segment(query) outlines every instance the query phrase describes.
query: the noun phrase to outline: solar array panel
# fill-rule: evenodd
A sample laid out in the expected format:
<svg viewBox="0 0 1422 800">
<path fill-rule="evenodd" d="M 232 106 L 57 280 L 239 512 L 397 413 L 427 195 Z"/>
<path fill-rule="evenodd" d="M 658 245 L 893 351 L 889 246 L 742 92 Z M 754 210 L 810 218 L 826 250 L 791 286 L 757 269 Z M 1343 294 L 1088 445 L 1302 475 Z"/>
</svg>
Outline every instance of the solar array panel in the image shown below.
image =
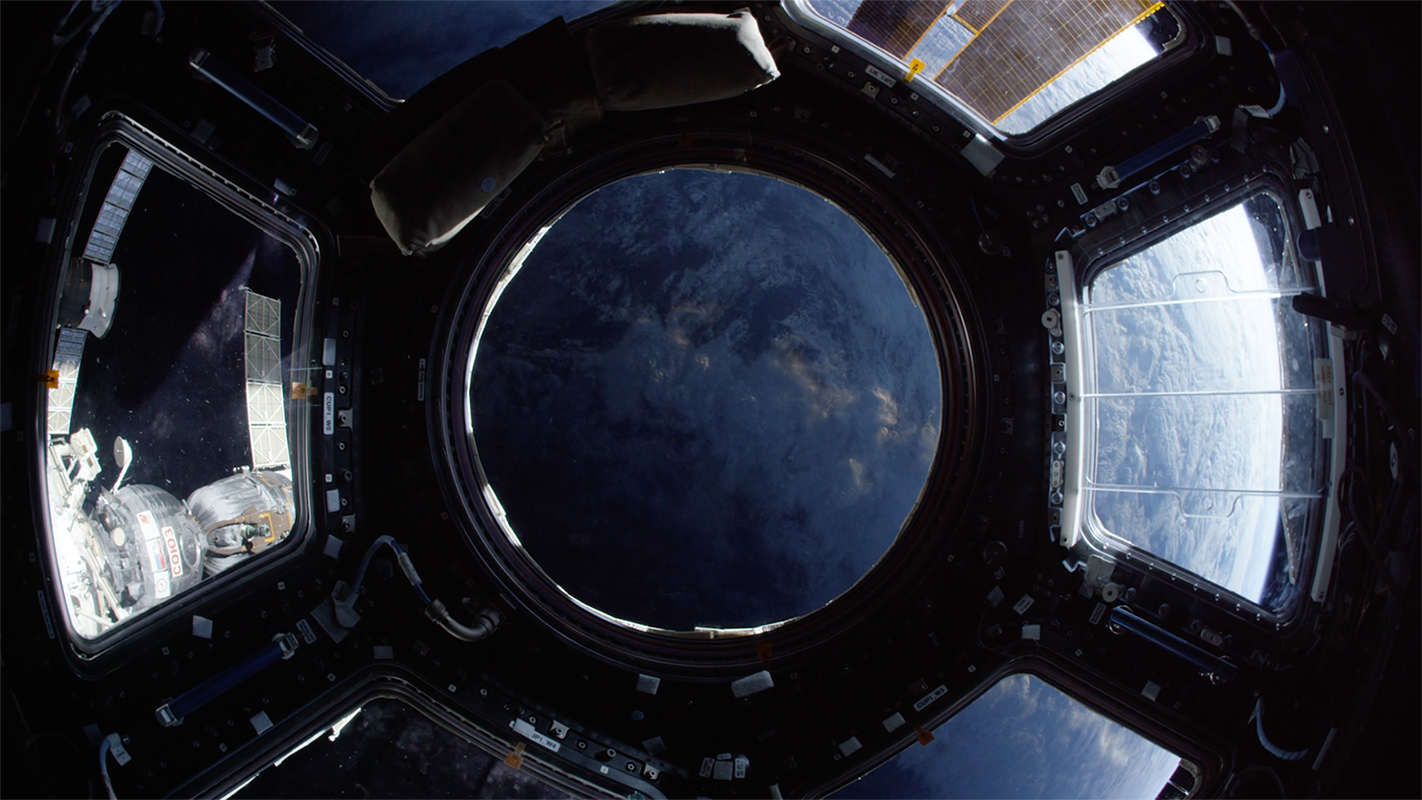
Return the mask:
<svg viewBox="0 0 1422 800">
<path fill-rule="evenodd" d="M 134 151 L 129 151 L 126 156 L 108 191 L 87 243 L 83 256 L 93 262 L 106 265 L 111 263 L 113 252 L 138 195 L 153 165 L 152 161 Z"/>
<path fill-rule="evenodd" d="M 994 122 L 1001 120 L 1037 92 L 1117 34 L 1141 20 L 1164 4 L 1150 0 L 1054 0 L 1050 3 L 1022 0 L 1006 3 L 934 79 L 936 83 Z M 960 17 L 966 12 L 979 19 L 997 0 L 969 0 L 959 12 Z M 979 3 L 984 6 L 979 12 L 972 7 Z"/>
<path fill-rule="evenodd" d="M 990 24 L 993 20 L 1013 0 L 965 0 L 958 9 L 954 12 L 953 16 L 975 33 L 979 33 Z M 1043 3 L 1044 11 L 1048 5 Z"/>
<path fill-rule="evenodd" d="M 847 27 L 849 31 L 874 44 L 899 59 L 904 59 L 919 43 L 938 19 L 949 7 L 949 0 L 878 0 L 862 3 L 855 12 Z"/>
<path fill-rule="evenodd" d="M 290 464 L 285 423 L 285 402 L 281 386 L 282 379 L 280 330 L 281 318 L 280 301 L 247 290 L 244 334 L 247 407 L 253 469 L 286 467 Z"/>
</svg>

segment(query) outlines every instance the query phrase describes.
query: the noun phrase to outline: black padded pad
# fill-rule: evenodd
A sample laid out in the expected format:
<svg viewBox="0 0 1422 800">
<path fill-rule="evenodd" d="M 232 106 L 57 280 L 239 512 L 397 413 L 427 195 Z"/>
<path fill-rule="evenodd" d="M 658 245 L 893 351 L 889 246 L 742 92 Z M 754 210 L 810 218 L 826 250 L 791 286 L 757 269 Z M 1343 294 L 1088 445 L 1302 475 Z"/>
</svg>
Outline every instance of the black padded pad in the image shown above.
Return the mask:
<svg viewBox="0 0 1422 800">
<path fill-rule="evenodd" d="M 546 142 L 544 120 L 528 100 L 506 81 L 494 80 L 477 89 L 407 145 L 371 180 L 372 204 L 386 231 L 406 255 L 436 249 L 455 235 L 535 159 Z"/>
<path fill-rule="evenodd" d="M 362 180 L 368 183 L 400 150 L 471 93 L 492 80 L 506 80 L 527 99 L 550 127 L 560 122 L 568 132 L 600 120 L 601 115 L 583 43 L 570 33 L 562 17 L 557 17 L 506 46 L 487 50 L 434 79 L 394 109 L 381 125 L 372 130 L 362 171 Z"/>
<path fill-rule="evenodd" d="M 590 30 L 585 41 L 599 98 L 606 109 L 629 111 L 674 107 L 735 97 L 778 78 L 779 72 L 751 12 L 743 10 L 727 14 L 693 13 L 658 14 L 606 22 Z"/>
</svg>

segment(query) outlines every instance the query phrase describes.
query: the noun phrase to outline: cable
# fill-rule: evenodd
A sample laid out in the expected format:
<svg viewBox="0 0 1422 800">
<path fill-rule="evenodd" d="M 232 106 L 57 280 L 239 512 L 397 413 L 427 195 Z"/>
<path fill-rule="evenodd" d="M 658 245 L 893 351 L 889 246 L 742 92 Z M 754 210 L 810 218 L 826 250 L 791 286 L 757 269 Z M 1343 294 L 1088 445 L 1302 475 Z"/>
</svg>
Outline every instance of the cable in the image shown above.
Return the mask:
<svg viewBox="0 0 1422 800">
<path fill-rule="evenodd" d="M 152 35 L 157 36 L 161 31 L 165 17 L 164 9 L 160 0 L 151 0 L 153 6 L 154 6 L 156 18 L 155 23 L 154 30 Z"/>
<path fill-rule="evenodd" d="M 1370 506 L 1362 506 L 1369 509 L 1369 516 L 1365 519 L 1360 512 L 1356 500 L 1359 490 L 1353 483 L 1360 482 L 1364 496 L 1371 499 L 1371 494 L 1365 473 L 1357 466 L 1349 465 L 1340 475 L 1335 492 L 1341 492 L 1346 485 L 1347 490 L 1342 499 L 1351 519 L 1349 527 L 1354 532 L 1350 539 L 1357 539 L 1378 572 L 1381 579 L 1393 596 L 1403 597 L 1402 589 L 1388 568 L 1373 539 L 1375 535 Z M 1344 478 L 1348 479 L 1345 485 Z"/>
<path fill-rule="evenodd" d="M 354 582 L 348 591 L 345 602 L 353 603 L 357 597 L 369 564 L 377 550 L 383 545 L 388 545 L 396 554 L 402 570 L 427 607 L 432 602 L 422 586 L 422 582 L 408 555 L 393 537 L 386 535 L 382 535 L 375 540 L 368 549 L 362 559 Z"/>
<path fill-rule="evenodd" d="M 84 43 L 75 56 L 74 60 L 57 96 L 53 108 L 53 131 L 58 134 L 64 117 L 65 100 L 74 79 L 83 66 L 87 56 L 87 50 L 95 35 L 106 20 L 118 6 L 120 0 L 107 0 L 107 2 L 95 2 L 92 7 L 98 18 L 88 28 L 89 34 Z M 79 28 L 70 38 L 84 28 Z"/>
<path fill-rule="evenodd" d="M 376 551 L 383 545 L 387 545 L 395 551 L 402 570 L 425 604 L 425 615 L 455 637 L 463 641 L 472 642 L 486 638 L 496 630 L 501 620 L 498 611 L 491 607 L 478 611 L 473 626 L 467 626 L 454 619 L 444 604 L 436 599 L 431 599 L 422 586 L 422 582 L 409 556 L 391 535 L 381 535 L 371 544 L 362 559 L 354 582 L 341 603 L 348 605 L 354 603 L 369 565 Z"/>
<path fill-rule="evenodd" d="M 1278 55 L 1262 37 L 1255 36 L 1267 54 L 1279 80 L 1279 97 L 1274 106 L 1265 113 L 1271 118 L 1281 111 L 1287 100 L 1287 94 L 1284 77 L 1278 66 Z"/>
<path fill-rule="evenodd" d="M 1374 381 L 1360 369 L 1352 373 L 1352 381 L 1368 392 L 1373 398 L 1379 410 L 1388 423 L 1392 425 L 1396 433 L 1395 441 L 1403 457 L 1399 462 L 1408 478 L 1412 477 L 1410 473 L 1416 466 L 1416 456 L 1411 442 L 1407 437 L 1408 427 L 1394 409 L 1391 403 Z"/>
<path fill-rule="evenodd" d="M 1234 0 L 1225 0 L 1225 5 L 1231 9 L 1243 22 L 1250 35 L 1254 40 L 1262 42 L 1262 32 L 1245 13 Z"/>
<path fill-rule="evenodd" d="M 68 11 L 64 14 L 56 25 L 52 37 L 53 43 L 57 46 L 68 42 L 76 34 L 78 30 L 82 30 L 83 26 L 81 25 L 72 33 L 67 37 L 61 38 L 60 33 L 61 32 L 73 13 L 81 4 L 82 0 L 74 0 Z"/>
<path fill-rule="evenodd" d="M 84 17 L 83 21 L 77 24 L 73 30 L 66 34 L 62 34 L 63 29 L 68 23 L 75 10 L 81 5 L 82 0 L 76 0 L 62 17 L 52 33 L 52 43 L 55 48 L 61 48 L 69 43 L 80 33 L 90 26 L 93 20 L 97 17 L 99 12 L 94 9 L 91 4 L 89 14 Z"/>
<path fill-rule="evenodd" d="M 348 597 L 353 601 L 357 595 L 370 562 L 381 545 L 389 545 L 397 554 L 401 552 L 394 538 L 388 535 L 382 535 L 373 542 L 364 555 L 357 572 L 355 580 L 349 590 Z"/>
<path fill-rule="evenodd" d="M 493 607 L 480 611 L 473 626 L 466 626 L 454 619 L 441 601 L 435 599 L 425 609 L 426 616 L 437 623 L 455 638 L 468 642 L 478 641 L 488 637 L 497 629 L 501 617 Z"/>
<path fill-rule="evenodd" d="M 1281 80 L 1279 90 L 1279 95 L 1276 102 L 1271 108 L 1266 110 L 1265 113 L 1268 117 L 1272 118 L 1278 115 L 1283 109 L 1286 104 L 1287 98 L 1287 94 Z"/>
<path fill-rule="evenodd" d="M 980 233 L 986 233 L 985 227 L 979 215 L 975 200 L 970 193 L 968 197 L 973 215 L 979 226 Z"/>
<path fill-rule="evenodd" d="M 106 736 L 101 741 L 99 747 L 99 767 L 107 792 L 109 800 L 116 800 L 116 796 L 107 769 L 107 758 L 111 750 L 112 745 L 110 738 Z"/>
<path fill-rule="evenodd" d="M 88 28 L 89 35 L 84 44 L 84 49 L 86 49 L 99 29 L 118 6 L 120 0 L 111 0 L 105 3 L 95 2 L 93 5 L 93 10 L 98 13 L 98 19 Z"/>
<path fill-rule="evenodd" d="M 1295 751 L 1286 751 L 1274 744 L 1266 735 L 1264 731 L 1263 712 L 1263 700 L 1262 696 L 1256 699 L 1256 705 L 1252 717 L 1255 724 L 1256 733 L 1259 743 L 1271 754 L 1284 761 L 1297 761 L 1303 759 L 1309 752 L 1308 748 Z"/>
</svg>

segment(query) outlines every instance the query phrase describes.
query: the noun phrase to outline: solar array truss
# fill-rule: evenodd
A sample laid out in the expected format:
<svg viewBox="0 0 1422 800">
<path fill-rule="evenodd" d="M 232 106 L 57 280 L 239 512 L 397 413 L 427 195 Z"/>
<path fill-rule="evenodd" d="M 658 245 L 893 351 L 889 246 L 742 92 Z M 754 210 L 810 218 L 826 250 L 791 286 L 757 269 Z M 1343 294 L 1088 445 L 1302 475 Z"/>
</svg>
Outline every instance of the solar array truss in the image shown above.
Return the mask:
<svg viewBox="0 0 1422 800">
<path fill-rule="evenodd" d="M 82 329 L 63 327 L 59 329 L 52 369 L 58 373 L 58 387 L 48 389 L 47 418 L 47 431 L 49 435 L 67 436 L 70 432 L 73 406 L 79 373 L 88 332 Z"/>
</svg>

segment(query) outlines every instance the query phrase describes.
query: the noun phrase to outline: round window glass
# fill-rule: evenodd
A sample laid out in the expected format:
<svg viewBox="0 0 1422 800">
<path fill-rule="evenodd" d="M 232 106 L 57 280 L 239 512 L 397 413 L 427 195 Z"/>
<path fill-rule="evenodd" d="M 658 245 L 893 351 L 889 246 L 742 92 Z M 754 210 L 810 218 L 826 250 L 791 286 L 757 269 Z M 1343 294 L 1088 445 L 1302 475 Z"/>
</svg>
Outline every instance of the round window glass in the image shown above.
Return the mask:
<svg viewBox="0 0 1422 800">
<path fill-rule="evenodd" d="M 584 198 L 543 233 L 499 294 L 472 352 L 469 406 L 478 459 L 513 540 L 571 597 L 614 618 L 671 630 L 756 627 L 799 617 L 827 604 L 859 580 L 889 549 L 920 497 L 937 447 L 942 398 L 935 346 L 917 299 L 891 261 L 854 219 L 816 193 L 761 174 L 674 168 L 617 181 Z"/>
</svg>

